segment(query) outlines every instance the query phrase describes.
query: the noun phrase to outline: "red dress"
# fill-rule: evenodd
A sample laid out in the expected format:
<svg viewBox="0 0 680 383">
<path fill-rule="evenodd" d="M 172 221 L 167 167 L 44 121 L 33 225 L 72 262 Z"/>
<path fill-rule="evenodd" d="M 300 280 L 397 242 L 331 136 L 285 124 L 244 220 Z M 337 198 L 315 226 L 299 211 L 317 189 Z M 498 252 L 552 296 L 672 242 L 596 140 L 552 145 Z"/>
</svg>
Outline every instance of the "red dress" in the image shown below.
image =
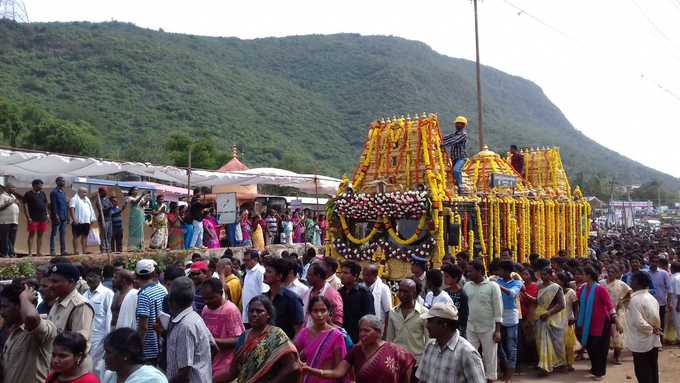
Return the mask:
<svg viewBox="0 0 680 383">
<path fill-rule="evenodd" d="M 57 377 L 56 377 L 54 371 L 47 376 L 45 383 L 101 383 L 97 376 L 92 373 L 87 373 L 75 379 L 71 380 L 61 380 Z"/>
</svg>

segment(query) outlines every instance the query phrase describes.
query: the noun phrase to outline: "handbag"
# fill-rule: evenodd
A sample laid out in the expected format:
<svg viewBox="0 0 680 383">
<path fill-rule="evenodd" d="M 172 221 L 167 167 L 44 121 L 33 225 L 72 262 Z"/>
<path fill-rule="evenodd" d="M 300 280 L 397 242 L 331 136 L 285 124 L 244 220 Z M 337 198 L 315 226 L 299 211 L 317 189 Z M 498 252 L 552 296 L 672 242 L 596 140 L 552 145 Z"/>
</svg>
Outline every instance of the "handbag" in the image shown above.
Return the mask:
<svg viewBox="0 0 680 383">
<path fill-rule="evenodd" d="M 88 233 L 87 242 L 88 247 L 91 246 L 98 246 L 101 244 L 99 232 L 99 228 L 95 227 L 92 227 Z"/>
</svg>

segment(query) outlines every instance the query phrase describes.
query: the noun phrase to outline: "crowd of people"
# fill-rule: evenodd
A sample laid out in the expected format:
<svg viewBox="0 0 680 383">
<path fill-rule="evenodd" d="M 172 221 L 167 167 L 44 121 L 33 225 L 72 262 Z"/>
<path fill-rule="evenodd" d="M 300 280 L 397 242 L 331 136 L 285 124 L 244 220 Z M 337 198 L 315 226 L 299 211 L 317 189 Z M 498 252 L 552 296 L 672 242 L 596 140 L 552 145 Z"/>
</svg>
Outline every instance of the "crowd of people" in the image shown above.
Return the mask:
<svg viewBox="0 0 680 383">
<path fill-rule="evenodd" d="M 55 181 L 56 187 L 47 194 L 43 189 L 43 181 L 39 179 L 33 180 L 31 189 L 21 196 L 10 182 L 0 186 L 0 257 L 14 257 L 16 240 L 20 215 L 23 211 L 27 223 L 28 241 L 28 255 L 42 255 L 43 237 L 51 228 L 49 244 L 50 255 L 57 255 L 57 244 L 60 255 L 79 254 L 87 253 L 88 244 L 98 246 L 102 252 L 142 251 L 146 248 L 175 250 L 198 248 L 215 248 L 235 246 L 252 247 L 261 251 L 269 244 L 309 243 L 319 247 L 323 242 L 328 223 L 323 214 L 317 214 L 309 209 L 279 212 L 272 209 L 251 216 L 250 211 L 243 209 L 237 223 L 222 226 L 218 221 L 213 202 L 208 200 L 196 189 L 190 201 L 165 201 L 164 195 L 160 194 L 153 198 L 150 192 L 142 192 L 133 186 L 124 198 L 111 195 L 106 187 L 99 187 L 96 193 L 89 195 L 86 187 L 78 188 L 76 194 L 69 199 L 65 190 L 65 180 L 59 176 Z M 67 252 L 66 234 L 69 223 L 72 231 L 72 253 Z M 145 229 L 148 225 L 151 229 L 150 239 L 145 244 Z M 126 229 L 123 215 L 126 209 L 128 218 Z M 124 248 L 123 239 L 127 229 L 127 243 Z"/>
<path fill-rule="evenodd" d="M 228 248 L 221 258 L 204 259 L 196 252 L 190 262 L 166 265 L 162 270 L 152 259 L 142 259 L 129 271 L 121 261 L 102 269 L 70 263 L 65 257 L 54 257 L 49 265 L 40 268 L 36 279 L 16 279 L 0 291 L 3 351 L 1 361 L 3 382 L 299 382 L 451 382 L 509 381 L 520 366 L 535 368 L 539 376 L 572 371 L 576 360 L 589 357 L 591 379 L 603 380 L 609 363 L 620 364 L 624 348 L 632 352 L 638 382 L 658 382 L 658 354 L 663 342 L 674 342 L 664 326 L 680 333 L 680 264 L 675 252 L 679 231 L 629 231 L 618 237 L 605 237 L 591 242 L 591 257 L 571 259 L 562 254 L 547 260 L 534 253 L 526 264 L 515 263 L 508 254 L 490 261 L 480 258 L 469 260 L 466 253 L 446 257 L 440 270 L 415 259 L 411 277 L 398 281 L 396 297 L 381 276 L 381 266 L 346 260 L 339 264 L 334 258 L 317 255 L 313 247 L 301 257 L 294 253 L 270 254 L 249 248 L 239 260 Z"/>
</svg>

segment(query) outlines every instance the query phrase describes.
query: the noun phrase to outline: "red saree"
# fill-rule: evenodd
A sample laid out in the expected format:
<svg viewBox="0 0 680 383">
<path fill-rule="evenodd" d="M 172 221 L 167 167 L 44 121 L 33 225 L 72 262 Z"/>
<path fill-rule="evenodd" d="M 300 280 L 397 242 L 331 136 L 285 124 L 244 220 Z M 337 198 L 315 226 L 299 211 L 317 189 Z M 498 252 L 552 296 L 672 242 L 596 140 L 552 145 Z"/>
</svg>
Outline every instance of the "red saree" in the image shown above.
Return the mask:
<svg viewBox="0 0 680 383">
<path fill-rule="evenodd" d="M 360 346 L 354 347 L 348 354 L 346 360 L 353 366 L 356 377 L 356 383 L 401 383 L 410 381 L 415 361 L 414 357 L 402 347 L 385 341 L 381 347 L 372 355 L 367 358 Z"/>
</svg>

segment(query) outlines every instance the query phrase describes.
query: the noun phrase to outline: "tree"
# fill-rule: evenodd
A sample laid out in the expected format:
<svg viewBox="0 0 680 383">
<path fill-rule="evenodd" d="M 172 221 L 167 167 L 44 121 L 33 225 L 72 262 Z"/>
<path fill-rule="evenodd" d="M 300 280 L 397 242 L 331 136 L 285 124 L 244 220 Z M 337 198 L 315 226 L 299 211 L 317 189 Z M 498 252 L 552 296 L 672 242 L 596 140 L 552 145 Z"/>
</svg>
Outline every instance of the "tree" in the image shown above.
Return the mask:
<svg viewBox="0 0 680 383">
<path fill-rule="evenodd" d="M 49 118 L 39 123 L 29 127 L 26 135 L 22 140 L 23 145 L 32 149 L 36 149 L 67 154 L 91 156 L 100 154 L 102 144 L 100 139 L 96 134 L 92 126 L 82 121 L 76 123 L 63 121 L 55 118 Z"/>
<path fill-rule="evenodd" d="M 226 162 L 229 158 L 227 152 L 219 152 L 215 145 L 215 139 L 211 137 L 205 137 L 194 139 L 183 133 L 172 133 L 169 137 L 166 143 L 165 147 L 169 157 L 175 166 L 188 167 L 188 151 L 190 144 L 192 147 L 192 168 L 198 168 L 212 170 L 216 169 Z"/>
<path fill-rule="evenodd" d="M 668 204 L 676 200 L 676 196 L 664 188 L 662 182 L 658 180 L 654 180 L 643 184 L 635 190 L 631 192 L 631 197 L 636 200 L 652 201 L 657 205 L 660 199 L 661 204 Z"/>
<path fill-rule="evenodd" d="M 5 139 L 9 141 L 10 146 L 15 147 L 17 146 L 17 139 L 24 126 L 20 107 L 15 104 L 5 100 L 0 100 L 0 131 Z"/>
<path fill-rule="evenodd" d="M 296 153 L 290 152 L 285 152 L 281 160 L 277 162 L 277 167 L 287 170 L 300 173 L 314 173 L 314 167 L 309 159 L 302 156 Z"/>
</svg>

